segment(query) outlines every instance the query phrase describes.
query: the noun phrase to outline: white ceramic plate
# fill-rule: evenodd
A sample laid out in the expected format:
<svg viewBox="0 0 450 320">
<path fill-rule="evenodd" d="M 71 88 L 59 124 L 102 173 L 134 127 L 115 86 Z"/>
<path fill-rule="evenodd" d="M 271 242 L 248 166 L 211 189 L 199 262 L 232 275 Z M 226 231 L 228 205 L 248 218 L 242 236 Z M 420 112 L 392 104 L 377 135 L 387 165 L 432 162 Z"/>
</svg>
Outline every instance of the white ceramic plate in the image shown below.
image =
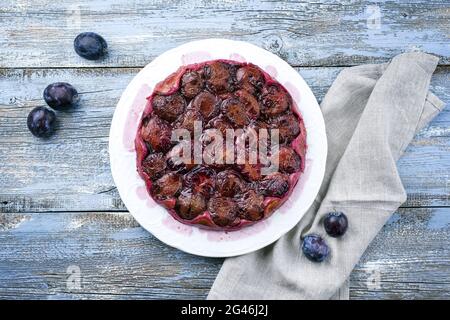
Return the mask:
<svg viewBox="0 0 450 320">
<path fill-rule="evenodd" d="M 187 43 L 161 54 L 136 75 L 123 93 L 114 113 L 110 133 L 109 147 L 111 168 L 113 177 L 123 202 L 140 225 L 166 244 L 195 255 L 214 257 L 226 257 L 239 255 L 251 252 L 271 244 L 296 225 L 313 202 L 318 192 L 324 175 L 327 149 L 327 143 L 324 122 L 320 108 L 312 92 L 301 76 L 284 61 L 272 53 L 249 43 L 222 39 L 209 39 Z M 305 170 L 287 201 L 267 219 L 237 231 L 211 231 L 183 224 L 177 221 L 162 207 L 155 203 L 146 190 L 144 182 L 138 174 L 136 168 L 136 153 L 134 147 L 134 140 L 141 115 L 146 103 L 146 97 L 150 95 L 155 85 L 177 70 L 181 66 L 216 59 L 228 59 L 243 62 L 251 62 L 266 71 L 289 91 L 303 118 L 307 133 L 307 151 L 305 165 Z"/>
</svg>

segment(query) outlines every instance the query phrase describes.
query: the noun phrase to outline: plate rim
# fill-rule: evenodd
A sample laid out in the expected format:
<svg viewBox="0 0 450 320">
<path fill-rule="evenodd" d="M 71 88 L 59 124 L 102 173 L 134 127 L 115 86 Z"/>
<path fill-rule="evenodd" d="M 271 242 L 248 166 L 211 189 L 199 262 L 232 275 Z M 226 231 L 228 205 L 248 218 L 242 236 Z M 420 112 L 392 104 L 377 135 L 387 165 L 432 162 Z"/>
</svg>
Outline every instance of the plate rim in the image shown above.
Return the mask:
<svg viewBox="0 0 450 320">
<path fill-rule="evenodd" d="M 328 149 L 325 124 L 322 112 L 316 98 L 308 84 L 298 72 L 285 61 L 276 55 L 262 48 L 248 42 L 234 40 L 214 38 L 188 42 L 164 52 L 154 59 L 137 73 L 124 90 L 116 106 L 111 123 L 109 138 L 110 165 L 113 178 L 121 198 L 131 215 L 135 218 L 142 228 L 146 230 L 161 241 L 170 246 L 191 254 L 207 257 L 228 257 L 241 255 L 258 250 L 275 242 L 289 231 L 294 228 L 306 213 L 313 203 L 320 189 L 325 173 L 326 161 Z M 196 47 L 204 47 L 213 44 L 217 45 L 224 44 L 228 46 L 249 46 L 261 51 L 279 64 L 292 69 L 303 83 L 308 95 L 313 98 L 312 104 L 320 116 L 318 120 L 320 128 L 318 129 L 323 137 L 321 144 L 323 159 L 319 159 L 319 169 L 320 182 L 316 184 L 316 190 L 313 192 L 315 196 L 310 198 L 307 205 L 298 216 L 298 218 L 295 224 L 285 226 L 279 229 L 276 237 L 270 237 L 266 241 L 262 241 L 257 245 L 253 245 L 252 248 L 231 246 L 236 249 L 225 252 L 216 252 L 213 250 L 206 251 L 191 247 L 163 235 L 155 230 L 151 230 L 151 225 L 144 221 L 141 215 L 137 214 L 131 210 L 127 204 L 127 194 L 119 185 L 117 178 L 116 162 L 114 156 L 117 143 L 114 139 L 115 129 L 117 121 L 119 107 L 126 103 L 124 100 L 129 98 L 128 95 L 133 92 L 140 80 L 144 78 L 145 73 L 161 60 L 164 56 L 172 54 L 178 51 L 182 52 L 183 48 Z M 206 232 L 222 233 L 225 231 L 207 230 L 203 230 Z M 279 209 L 277 209 L 270 218 L 274 217 Z M 171 219 L 175 219 L 167 213 Z M 198 227 L 190 226 L 190 227 L 199 229 Z M 298 188 L 298 183 L 294 188 Z M 135 158 L 135 152 L 132 153 Z M 249 226 L 244 229 L 253 227 Z M 230 232 L 238 232 L 236 231 L 227 231 Z M 292 194 L 288 200 L 292 198 Z M 264 223 L 262 221 L 257 224 Z"/>
</svg>

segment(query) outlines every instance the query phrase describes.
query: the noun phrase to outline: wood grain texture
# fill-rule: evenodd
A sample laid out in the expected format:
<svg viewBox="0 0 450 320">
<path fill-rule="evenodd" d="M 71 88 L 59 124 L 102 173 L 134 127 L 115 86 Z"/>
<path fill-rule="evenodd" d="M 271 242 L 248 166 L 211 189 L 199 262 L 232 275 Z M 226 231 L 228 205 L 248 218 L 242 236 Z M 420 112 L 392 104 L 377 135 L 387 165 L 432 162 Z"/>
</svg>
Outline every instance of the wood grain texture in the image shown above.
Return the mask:
<svg viewBox="0 0 450 320">
<path fill-rule="evenodd" d="M 142 229 L 128 213 L 43 213 L 27 214 L 5 213 L 0 215 L 0 242 L 2 246 L 0 253 L 0 298 L 65 299 L 69 298 L 128 299 L 136 298 L 157 299 L 175 298 L 186 299 L 204 299 L 222 263 L 222 259 L 196 257 L 166 246 Z M 448 269 L 450 262 L 450 210 L 446 208 L 427 209 L 400 209 L 390 220 L 373 242 L 351 275 L 351 299 L 384 298 L 396 299 L 423 298 L 450 299 L 450 276 Z M 78 266 L 81 270 L 81 289 L 70 289 L 66 286 L 69 275 L 66 269 L 71 266 Z"/>
<path fill-rule="evenodd" d="M 87 61 L 77 56 L 73 50 L 73 40 L 78 33 L 85 31 L 94 31 L 103 35 L 109 44 L 109 55 L 101 62 L 101 66 L 117 67 L 142 66 L 161 53 L 180 44 L 193 40 L 216 37 L 248 41 L 274 52 L 294 66 L 341 66 L 372 62 L 384 61 L 401 52 L 420 49 L 441 56 L 441 64 L 448 64 L 450 57 L 448 34 L 450 27 L 450 5 L 444 0 L 382 1 L 359 0 L 305 1 L 261 1 L 249 0 L 239 1 L 181 0 L 171 1 L 155 0 L 146 2 L 125 0 L 83 0 L 75 1 L 20 0 L 14 1 L 0 0 L 0 67 L 86 67 L 99 66 L 98 62 Z M 371 24 L 377 16 L 381 17 L 379 27 Z"/>
<path fill-rule="evenodd" d="M 109 165 L 108 142 L 109 128 L 115 106 L 123 90 L 138 70 L 125 68 L 101 69 L 6 69 L 0 70 L 0 140 L 0 210 L 4 212 L 75 211 L 122 211 L 126 209 L 121 201 L 111 176 Z M 445 109 L 436 119 L 416 137 L 399 163 L 400 172 L 409 196 L 406 206 L 438 205 L 443 206 L 449 205 L 450 167 L 450 109 Z M 48 140 L 42 140 L 32 137 L 26 126 L 26 116 L 33 107 L 43 105 L 42 92 L 47 84 L 56 81 L 66 81 L 72 83 L 81 92 L 81 100 L 78 106 L 71 111 L 58 113 L 58 129 L 55 135 Z M 312 88 L 320 101 L 341 68 L 300 68 L 300 72 Z M 450 69 L 443 67 L 438 70 L 432 79 L 432 90 L 442 99 L 448 103 L 450 99 Z"/>
<path fill-rule="evenodd" d="M 400 209 L 384 227 L 370 246 L 351 275 L 351 299 L 450 299 L 450 208 L 425 208 L 423 209 Z"/>
<path fill-rule="evenodd" d="M 444 0 L 376 1 L 368 0 L 316 1 L 194 0 L 152 1 L 108 0 L 51 1 L 47 0 L 0 0 L 0 244 L 0 298 L 31 298 L 35 299 L 96 298 L 104 299 L 159 298 L 204 299 L 223 260 L 194 257 L 164 245 L 142 229 L 126 211 L 114 185 L 109 169 L 108 140 L 110 122 L 120 94 L 139 69 L 165 50 L 192 40 L 217 37 L 248 41 L 273 52 L 298 68 L 320 101 L 343 66 L 386 61 L 402 51 L 422 50 L 439 56 L 441 66 L 433 77 L 432 90 L 448 104 L 450 100 L 450 4 Z M 448 107 L 426 128 L 418 134 L 399 162 L 400 175 L 408 193 L 408 200 L 381 231 L 351 275 L 351 298 L 356 299 L 432 299 L 450 299 L 450 111 Z M 74 110 L 58 113 L 57 135 L 45 141 L 32 138 L 26 127 L 26 116 L 33 107 L 43 105 L 42 92 L 46 85 L 57 80 L 71 82 L 81 93 L 81 102 Z M 72 44 L 76 35 L 84 31 L 94 31 L 103 35 L 109 43 L 109 54 L 104 60 L 94 62 L 85 60 L 75 54 Z M 80 290 L 66 288 L 67 268 L 74 265 L 82 269 L 82 286 Z M 370 17 L 375 18 L 380 9 L 380 28 L 369 27 Z"/>
</svg>

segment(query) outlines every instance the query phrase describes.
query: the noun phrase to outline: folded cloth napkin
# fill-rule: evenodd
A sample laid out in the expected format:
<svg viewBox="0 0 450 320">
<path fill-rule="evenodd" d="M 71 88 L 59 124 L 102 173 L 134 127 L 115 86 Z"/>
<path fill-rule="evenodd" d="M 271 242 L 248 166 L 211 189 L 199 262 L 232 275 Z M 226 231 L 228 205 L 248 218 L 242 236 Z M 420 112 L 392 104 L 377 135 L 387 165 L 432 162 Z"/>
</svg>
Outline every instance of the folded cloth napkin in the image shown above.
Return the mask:
<svg viewBox="0 0 450 320">
<path fill-rule="evenodd" d="M 365 65 L 345 69 L 340 73 L 323 100 L 321 107 L 325 119 L 328 142 L 328 153 L 325 177 L 317 198 L 297 226 L 272 245 L 250 254 L 226 259 L 207 298 L 210 299 L 348 299 L 348 276 L 372 240 L 391 215 L 407 198 L 396 168 L 397 161 L 417 131 L 427 124 L 443 107 L 443 103 L 428 90 L 431 77 L 438 63 L 438 58 L 424 53 L 412 52 L 396 56 L 390 63 Z M 313 233 L 321 235 L 327 243 L 331 253 L 327 260 L 320 263 L 311 262 L 302 253 L 301 240 L 305 235 Z M 348 216 L 349 226 L 346 234 L 340 238 L 332 238 L 326 234 L 322 222 L 324 215 L 332 211 L 342 211 Z"/>
</svg>

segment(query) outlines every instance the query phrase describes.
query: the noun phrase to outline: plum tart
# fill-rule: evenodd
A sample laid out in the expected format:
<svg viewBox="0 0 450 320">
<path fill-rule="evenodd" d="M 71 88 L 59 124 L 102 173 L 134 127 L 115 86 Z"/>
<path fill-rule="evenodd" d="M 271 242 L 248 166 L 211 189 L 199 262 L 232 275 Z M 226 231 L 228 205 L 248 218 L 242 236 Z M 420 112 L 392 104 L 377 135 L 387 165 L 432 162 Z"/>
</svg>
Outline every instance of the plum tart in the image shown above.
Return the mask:
<svg viewBox="0 0 450 320">
<path fill-rule="evenodd" d="M 157 85 L 149 97 L 136 134 L 137 170 L 146 184 L 148 192 L 157 203 L 165 207 L 174 218 L 183 223 L 216 230 L 236 230 L 267 218 L 286 201 L 304 170 L 306 147 L 306 132 L 302 118 L 295 107 L 293 99 L 283 86 L 256 65 L 227 60 L 215 60 L 192 65 L 183 66 Z M 251 158 L 251 152 L 256 150 L 257 159 Z M 261 157 L 261 150 L 265 150 L 266 157 Z M 256 140 L 248 138 L 252 133 Z M 261 139 L 270 137 L 275 139 Z"/>
</svg>

